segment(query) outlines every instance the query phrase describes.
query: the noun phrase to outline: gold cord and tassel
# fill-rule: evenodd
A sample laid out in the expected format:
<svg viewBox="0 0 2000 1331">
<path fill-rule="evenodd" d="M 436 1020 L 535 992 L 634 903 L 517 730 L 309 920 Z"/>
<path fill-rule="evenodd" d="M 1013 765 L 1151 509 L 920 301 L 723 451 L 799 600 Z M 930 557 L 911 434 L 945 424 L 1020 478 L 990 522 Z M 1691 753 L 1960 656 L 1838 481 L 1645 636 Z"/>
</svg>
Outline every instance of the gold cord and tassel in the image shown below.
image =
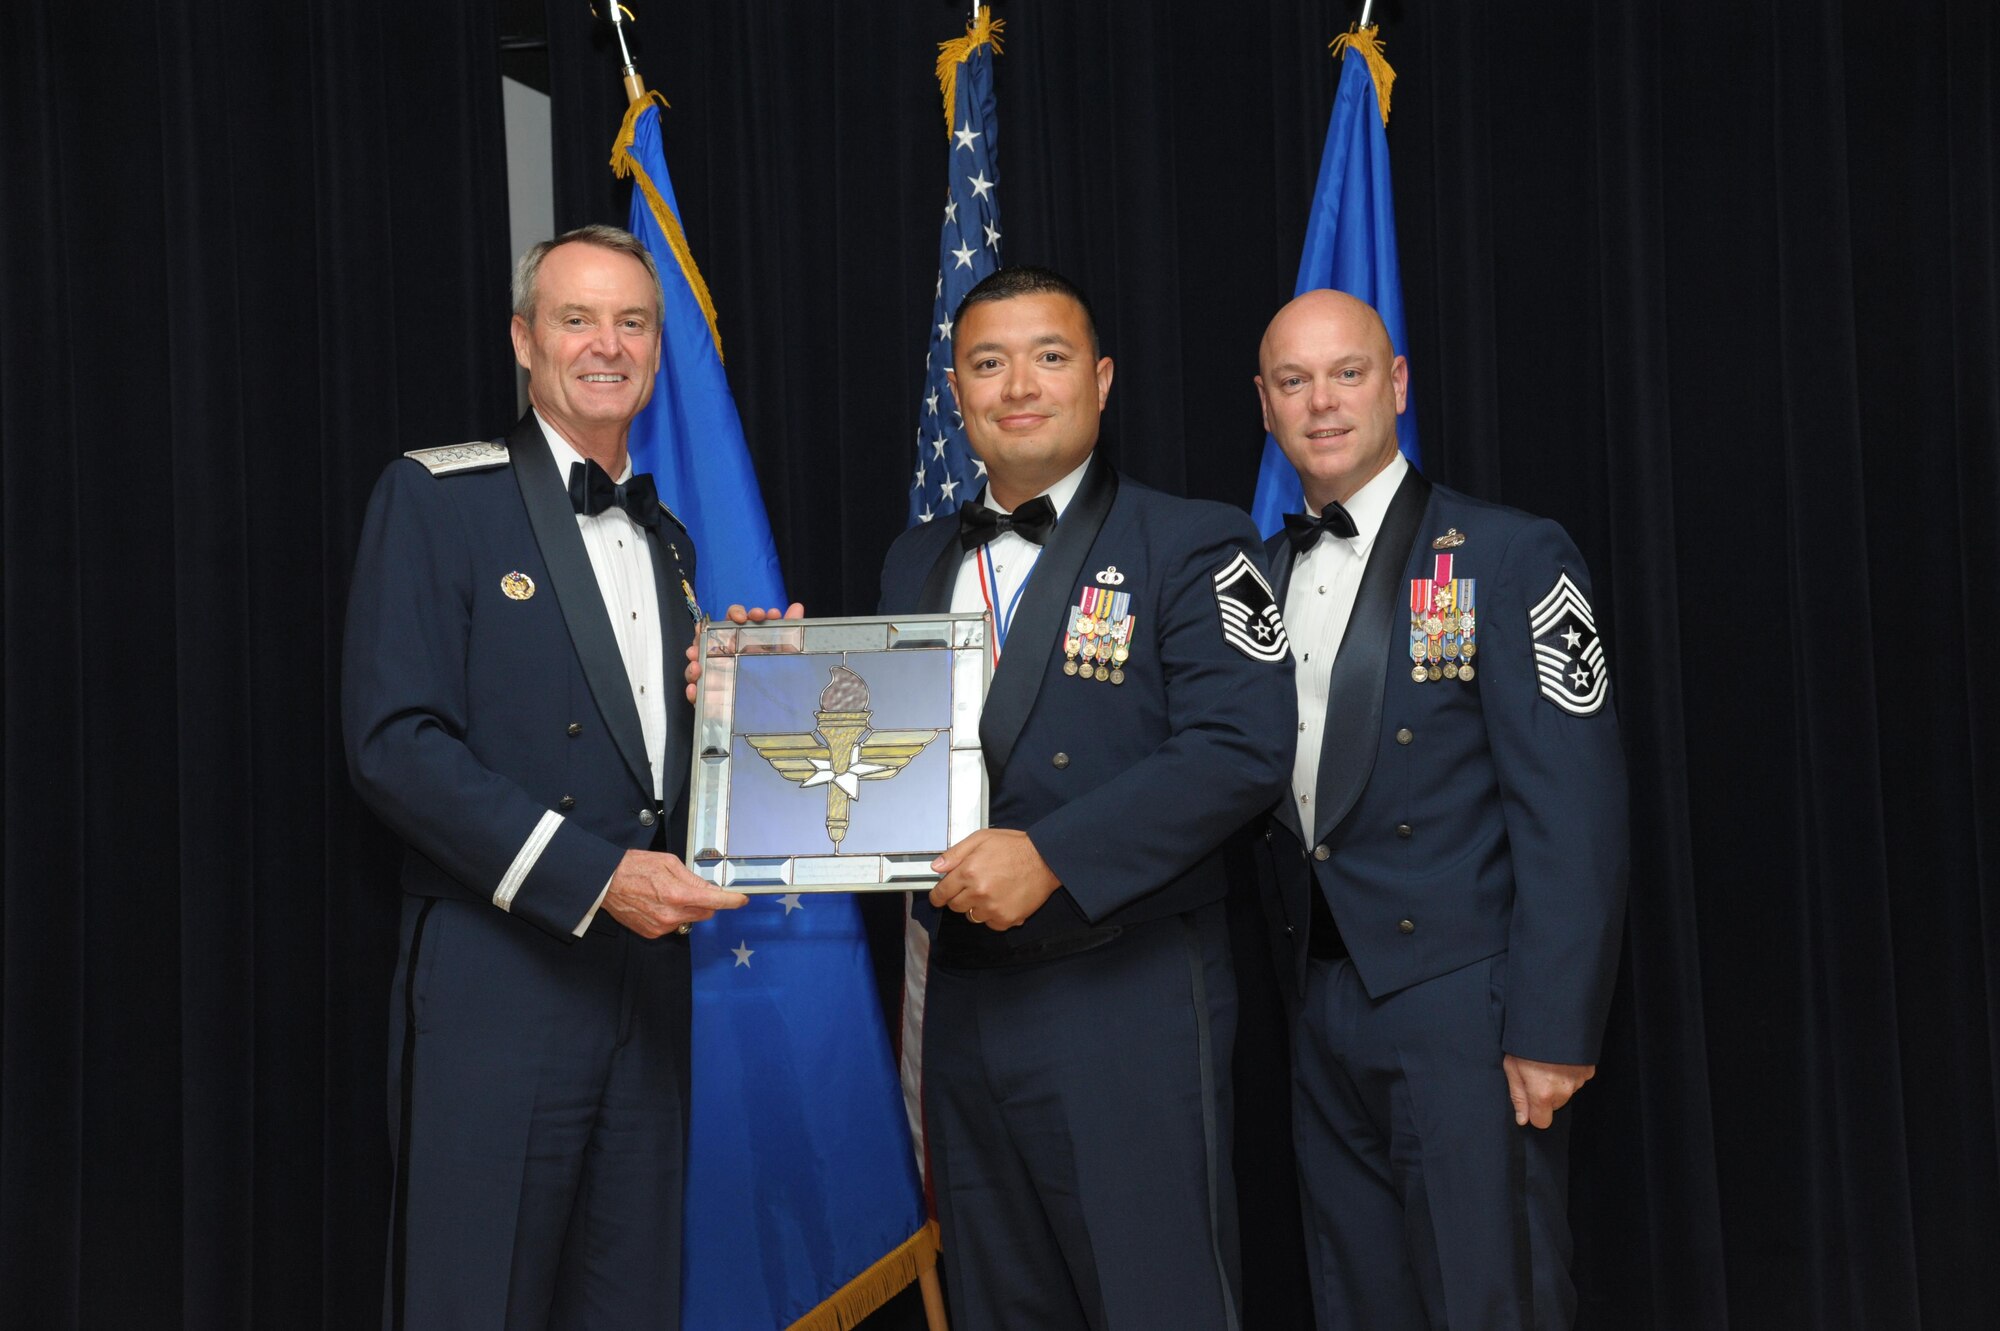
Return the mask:
<svg viewBox="0 0 2000 1331">
<path fill-rule="evenodd" d="M 610 163 L 617 178 L 632 177 L 645 198 L 706 320 L 720 360 L 723 354 L 712 297 L 701 275 L 678 219 L 630 151 L 635 138 L 637 117 L 652 103 L 668 108 L 667 100 L 657 90 L 648 92 L 630 103 L 614 145 Z"/>
<path fill-rule="evenodd" d="M 954 132 L 953 118 L 958 68 L 980 46 L 990 44 L 996 55 L 1002 53 L 1004 22 L 992 19 L 991 5 L 980 5 L 977 23 L 969 22 L 964 37 L 940 43 L 936 71 L 943 98 L 943 110 L 948 136 Z"/>
<path fill-rule="evenodd" d="M 936 1265 L 939 1249 L 938 1222 L 931 1219 L 914 1235 L 865 1270 L 791 1326 L 788 1331 L 849 1331 Z"/>
<path fill-rule="evenodd" d="M 1346 49 L 1353 49 L 1363 57 L 1371 73 L 1376 91 L 1383 124 L 1387 125 L 1389 118 L 1392 86 L 1396 76 L 1386 59 L 1382 43 L 1379 39 L 1379 24 L 1363 28 L 1357 25 L 1330 42 L 1330 49 L 1338 56 Z"/>
</svg>

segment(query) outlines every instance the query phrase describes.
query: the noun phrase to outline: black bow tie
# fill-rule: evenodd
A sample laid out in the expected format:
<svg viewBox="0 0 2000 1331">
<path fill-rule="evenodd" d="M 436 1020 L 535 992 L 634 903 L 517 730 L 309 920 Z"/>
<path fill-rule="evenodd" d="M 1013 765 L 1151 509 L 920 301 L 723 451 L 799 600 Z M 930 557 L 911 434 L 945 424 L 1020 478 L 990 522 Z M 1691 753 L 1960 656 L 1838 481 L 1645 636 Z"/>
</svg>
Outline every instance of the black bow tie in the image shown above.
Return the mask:
<svg viewBox="0 0 2000 1331">
<path fill-rule="evenodd" d="M 1301 554 L 1311 549 L 1324 532 L 1343 538 L 1352 538 L 1358 534 L 1358 528 L 1347 510 L 1339 503 L 1330 501 L 1317 519 L 1305 514 L 1286 514 L 1284 518 L 1286 533 L 1296 553 Z"/>
<path fill-rule="evenodd" d="M 959 540 L 963 549 L 970 550 L 991 540 L 1000 533 L 1010 531 L 1033 544 L 1042 545 L 1056 521 L 1055 509 L 1050 499 L 1045 494 L 1022 504 L 1010 514 L 998 512 L 982 503 L 961 505 L 958 511 L 960 521 Z"/>
<path fill-rule="evenodd" d="M 650 530 L 658 530 L 661 509 L 651 474 L 635 474 L 623 485 L 614 482 L 597 461 L 572 462 L 567 487 L 573 507 L 578 514 L 596 515 L 611 507 L 621 508 L 638 524 Z"/>
</svg>

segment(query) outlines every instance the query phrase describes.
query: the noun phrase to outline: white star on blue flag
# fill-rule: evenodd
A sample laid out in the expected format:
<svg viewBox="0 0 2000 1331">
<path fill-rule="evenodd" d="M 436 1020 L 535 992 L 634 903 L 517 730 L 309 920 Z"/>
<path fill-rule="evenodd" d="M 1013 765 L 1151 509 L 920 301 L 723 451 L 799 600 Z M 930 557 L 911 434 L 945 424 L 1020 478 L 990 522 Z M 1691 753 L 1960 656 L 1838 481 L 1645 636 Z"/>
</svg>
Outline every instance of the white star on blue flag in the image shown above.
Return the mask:
<svg viewBox="0 0 2000 1331">
<path fill-rule="evenodd" d="M 909 496 L 908 520 L 911 525 L 954 511 L 960 502 L 977 494 L 985 471 L 968 448 L 960 416 L 939 411 L 940 404 L 953 403 L 944 372 L 951 364 L 952 324 L 958 305 L 969 290 L 999 266 L 999 220 L 995 106 L 992 87 L 993 51 L 981 44 L 963 61 L 957 74 L 948 167 L 948 191 L 940 233 L 937 293 L 930 322 L 933 333 L 922 400 L 916 483 Z"/>
</svg>

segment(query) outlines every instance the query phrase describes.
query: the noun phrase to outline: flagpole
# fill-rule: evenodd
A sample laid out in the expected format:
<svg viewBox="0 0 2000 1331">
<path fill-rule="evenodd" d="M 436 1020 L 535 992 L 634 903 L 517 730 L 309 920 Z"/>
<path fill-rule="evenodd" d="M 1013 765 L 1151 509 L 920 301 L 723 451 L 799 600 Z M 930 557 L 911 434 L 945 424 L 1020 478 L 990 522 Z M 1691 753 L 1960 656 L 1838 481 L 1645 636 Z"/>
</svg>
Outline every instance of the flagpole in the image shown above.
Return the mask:
<svg viewBox="0 0 2000 1331">
<path fill-rule="evenodd" d="M 620 48 L 621 62 L 620 72 L 628 98 L 628 102 L 636 102 L 645 96 L 645 86 L 630 52 L 623 31 L 625 16 L 629 11 L 617 0 L 611 0 L 609 17 Z"/>
<path fill-rule="evenodd" d="M 1363 6 L 1359 22 L 1357 26 L 1364 29 L 1370 26 L 1370 19 L 1372 10 L 1373 0 L 1364 0 Z"/>
</svg>

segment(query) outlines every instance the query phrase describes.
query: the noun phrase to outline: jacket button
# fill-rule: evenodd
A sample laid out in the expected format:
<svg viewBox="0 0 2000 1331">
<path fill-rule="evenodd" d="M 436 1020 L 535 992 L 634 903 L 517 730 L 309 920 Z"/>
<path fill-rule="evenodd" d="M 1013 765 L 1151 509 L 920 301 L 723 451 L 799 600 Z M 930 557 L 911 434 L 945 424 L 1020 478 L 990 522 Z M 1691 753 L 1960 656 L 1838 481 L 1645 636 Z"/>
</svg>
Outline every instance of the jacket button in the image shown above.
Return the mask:
<svg viewBox="0 0 2000 1331">
<path fill-rule="evenodd" d="M 1408 919 L 1404 919 L 1398 922 L 1398 931 L 1406 935 L 1413 934 L 1415 927 L 1414 922 Z"/>
<path fill-rule="evenodd" d="M 639 811 L 639 820 L 642 826 L 650 826 L 654 825 L 656 818 L 654 812 L 649 808 Z"/>
<path fill-rule="evenodd" d="M 571 737 L 578 737 L 582 732 L 582 725 L 578 722 L 572 722 L 567 727 L 567 734 Z"/>
<path fill-rule="evenodd" d="M 575 805 L 575 800 L 572 796 L 566 795 L 561 797 L 558 803 L 558 807 L 563 810 L 567 810 L 572 809 Z"/>
<path fill-rule="evenodd" d="M 1268 824 L 1263 831 L 1263 837 L 1268 843 L 1274 839 L 1274 831 Z"/>
<path fill-rule="evenodd" d="M 1396 733 L 1396 741 L 1401 745 L 1409 745 L 1414 738 L 1412 730 L 1406 727 L 1398 729 Z"/>
<path fill-rule="evenodd" d="M 1399 838 L 1406 839 L 1410 838 L 1414 832 L 1410 824 L 1405 823 L 1397 825 L 1396 834 Z"/>
<path fill-rule="evenodd" d="M 1312 854 L 1314 859 L 1321 862 L 1328 860 L 1330 856 L 1330 850 L 1326 845 L 1322 844 L 1314 848 Z"/>
<path fill-rule="evenodd" d="M 1290 925 L 1285 925 L 1283 931 L 1284 936 L 1288 939 L 1295 937 L 1296 931 L 1294 927 Z"/>
<path fill-rule="evenodd" d="M 1053 766 L 1058 769 L 1066 769 L 1070 763 L 1070 759 L 1066 752 L 1058 752 L 1053 755 L 1052 760 Z"/>
</svg>

